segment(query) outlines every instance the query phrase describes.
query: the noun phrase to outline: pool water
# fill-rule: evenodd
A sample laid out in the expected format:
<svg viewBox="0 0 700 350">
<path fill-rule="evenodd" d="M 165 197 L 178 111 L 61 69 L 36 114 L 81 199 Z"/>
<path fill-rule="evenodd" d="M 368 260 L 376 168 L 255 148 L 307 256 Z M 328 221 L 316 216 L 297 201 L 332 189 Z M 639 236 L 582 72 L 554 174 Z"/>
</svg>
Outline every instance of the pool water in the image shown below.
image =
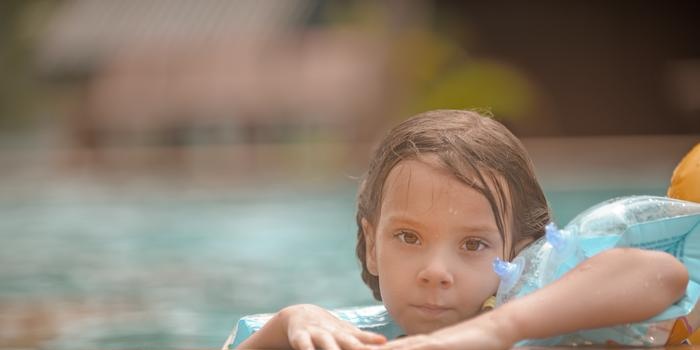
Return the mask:
<svg viewBox="0 0 700 350">
<path fill-rule="evenodd" d="M 332 190 L 297 190 L 289 188 L 243 189 L 222 191 L 184 192 L 176 189 L 114 188 L 77 183 L 35 191 L 10 191 L 0 198 L 0 347 L 21 346 L 61 349 L 128 348 L 216 348 L 222 344 L 238 318 L 249 313 L 271 312 L 291 303 L 314 303 L 330 308 L 373 303 L 370 292 L 361 282 L 355 257 L 354 188 L 342 186 Z M 663 188 L 614 190 L 550 191 L 548 196 L 558 222 L 563 225 L 577 213 L 591 205 L 614 196 L 630 194 L 663 194 Z"/>
</svg>

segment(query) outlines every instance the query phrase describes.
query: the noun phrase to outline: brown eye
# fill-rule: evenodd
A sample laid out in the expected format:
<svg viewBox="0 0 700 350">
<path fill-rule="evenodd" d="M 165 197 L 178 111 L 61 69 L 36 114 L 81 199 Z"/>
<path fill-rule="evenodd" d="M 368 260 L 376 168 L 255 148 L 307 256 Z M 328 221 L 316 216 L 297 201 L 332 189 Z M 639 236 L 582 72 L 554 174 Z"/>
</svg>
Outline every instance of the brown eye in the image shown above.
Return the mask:
<svg viewBox="0 0 700 350">
<path fill-rule="evenodd" d="M 477 239 L 467 239 L 464 243 L 462 248 L 468 251 L 478 251 L 483 249 L 486 248 L 486 244 L 481 240 Z"/>
<path fill-rule="evenodd" d="M 412 245 L 419 245 L 420 241 L 418 237 L 415 233 L 403 231 L 399 233 L 395 236 L 397 237 L 404 243 Z"/>
</svg>

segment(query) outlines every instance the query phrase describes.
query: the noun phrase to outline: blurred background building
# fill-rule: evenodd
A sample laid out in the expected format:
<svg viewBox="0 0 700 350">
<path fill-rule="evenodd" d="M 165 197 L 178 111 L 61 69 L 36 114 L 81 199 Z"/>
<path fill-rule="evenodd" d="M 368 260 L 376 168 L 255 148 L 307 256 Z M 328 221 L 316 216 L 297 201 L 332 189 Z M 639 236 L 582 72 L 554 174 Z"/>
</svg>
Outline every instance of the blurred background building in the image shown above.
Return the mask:
<svg viewBox="0 0 700 350">
<path fill-rule="evenodd" d="M 193 271 L 182 285 L 153 275 L 171 276 L 157 265 L 176 256 L 205 256 L 216 264 L 240 266 L 253 259 L 244 252 L 279 231 L 273 226 L 266 237 L 259 226 L 270 221 L 296 233 L 289 222 L 316 215 L 322 208 L 344 228 L 338 233 L 352 238 L 352 195 L 356 177 L 361 176 L 373 144 L 389 127 L 413 114 L 436 108 L 478 109 L 492 114 L 526 142 L 558 219 L 565 221 L 584 207 L 610 196 L 633 193 L 662 194 L 674 165 L 700 138 L 700 6 L 696 1 L 646 2 L 632 1 L 528 2 L 253 0 L 32 0 L 0 1 L 0 218 L 0 236 L 4 240 L 0 260 L 0 347 L 94 347 L 105 342 L 121 348 L 149 344 L 161 347 L 212 347 L 237 316 L 303 300 L 301 292 L 252 301 L 243 298 L 240 289 L 271 288 L 245 272 L 225 276 L 204 261 L 181 262 L 180 270 Z M 223 260 L 212 242 L 239 234 L 238 224 L 257 217 L 245 230 L 260 230 L 260 238 L 248 237 L 233 260 Z M 158 251 L 162 241 L 140 241 L 151 229 L 161 235 L 184 229 L 177 246 Z M 300 224 L 299 232 L 333 229 L 314 220 Z M 76 344 L 76 330 L 84 328 L 89 319 L 92 338 Z M 344 295 L 328 301 L 328 305 L 369 302 Z M 135 291 L 103 292 L 111 283 L 135 285 Z M 133 328 L 118 328 L 130 323 L 152 331 L 140 341 Z M 222 289 L 214 298 L 195 285 L 213 284 Z M 95 238 L 94 246 L 81 247 L 78 232 Z M 83 271 L 93 260 L 105 262 L 102 269 Z M 163 260 L 139 260 L 155 249 Z M 354 272 L 352 256 L 338 269 Z M 190 240 L 214 241 L 198 248 L 189 245 Z M 67 280 L 79 286 L 62 295 Z M 152 228 L 153 222 L 169 222 L 173 227 Z M 182 305 L 195 298 L 200 301 L 189 309 Z M 289 207 L 307 208 L 289 216 Z M 198 231 L 221 233 L 212 239 Z M 290 273 L 272 269 L 275 277 Z M 169 299 L 179 291 L 190 295 Z M 39 254 L 56 248 L 63 253 Z M 47 293 L 28 293 L 43 288 Z"/>
<path fill-rule="evenodd" d="M 5 146 L 35 151 L 38 145 L 58 152 L 51 157 L 71 169 L 84 166 L 148 167 L 176 166 L 187 174 L 226 173 L 228 178 L 255 175 L 258 169 L 247 164 L 287 163 L 273 155 L 274 145 L 282 145 L 286 153 L 302 144 L 321 143 L 332 148 L 337 163 L 325 157 L 318 167 L 366 161 L 366 151 L 357 151 L 356 144 L 369 144 L 389 125 L 418 112 L 436 108 L 476 108 L 490 111 L 521 137 L 551 137 L 621 135 L 697 135 L 700 129 L 700 66 L 695 3 L 651 4 L 595 2 L 575 5 L 546 2 L 530 4 L 411 1 L 368 2 L 356 1 L 152 1 L 8 1 L 3 4 L 2 112 L 0 118 Z M 300 148 L 299 156 L 305 158 L 309 150 Z"/>
</svg>

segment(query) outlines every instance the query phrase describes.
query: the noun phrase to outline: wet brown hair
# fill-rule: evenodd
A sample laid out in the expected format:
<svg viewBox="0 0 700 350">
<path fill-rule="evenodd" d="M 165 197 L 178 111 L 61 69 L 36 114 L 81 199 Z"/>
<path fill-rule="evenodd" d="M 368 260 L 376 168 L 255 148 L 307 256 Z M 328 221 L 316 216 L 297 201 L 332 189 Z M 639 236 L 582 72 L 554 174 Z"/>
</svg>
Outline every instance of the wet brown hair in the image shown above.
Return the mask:
<svg viewBox="0 0 700 350">
<path fill-rule="evenodd" d="M 517 243 L 530 239 L 535 240 L 544 234 L 544 227 L 550 220 L 550 211 L 542 190 L 536 179 L 531 161 L 521 142 L 499 122 L 475 112 L 462 110 L 437 110 L 418 114 L 391 129 L 373 153 L 368 170 L 360 184 L 358 192 L 356 221 L 358 225 L 356 254 L 362 265 L 362 279 L 372 290 L 375 299 L 381 300 L 379 279 L 368 271 L 366 259 L 366 243 L 362 222 L 363 218 L 376 227 L 379 218 L 385 181 L 391 170 L 401 161 L 419 158 L 423 156 L 434 156 L 440 165 L 462 182 L 482 193 L 490 203 L 501 238 L 506 242 L 506 227 L 510 228 L 510 251 L 503 253 L 506 258 L 514 257 Z M 512 220 L 507 226 L 504 216 Z"/>
</svg>

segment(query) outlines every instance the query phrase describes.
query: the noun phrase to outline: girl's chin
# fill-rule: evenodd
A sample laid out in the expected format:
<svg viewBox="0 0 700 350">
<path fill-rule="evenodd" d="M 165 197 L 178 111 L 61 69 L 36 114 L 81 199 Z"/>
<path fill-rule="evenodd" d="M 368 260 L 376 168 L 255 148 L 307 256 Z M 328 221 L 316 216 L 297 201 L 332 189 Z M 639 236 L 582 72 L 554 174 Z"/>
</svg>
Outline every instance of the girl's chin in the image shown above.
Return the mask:
<svg viewBox="0 0 700 350">
<path fill-rule="evenodd" d="M 406 335 L 427 334 L 452 325 L 458 323 L 459 320 L 450 321 L 442 320 L 433 320 L 429 321 L 423 320 L 413 320 L 409 321 L 405 321 L 405 325 L 400 323 L 401 328 L 405 331 Z"/>
</svg>

